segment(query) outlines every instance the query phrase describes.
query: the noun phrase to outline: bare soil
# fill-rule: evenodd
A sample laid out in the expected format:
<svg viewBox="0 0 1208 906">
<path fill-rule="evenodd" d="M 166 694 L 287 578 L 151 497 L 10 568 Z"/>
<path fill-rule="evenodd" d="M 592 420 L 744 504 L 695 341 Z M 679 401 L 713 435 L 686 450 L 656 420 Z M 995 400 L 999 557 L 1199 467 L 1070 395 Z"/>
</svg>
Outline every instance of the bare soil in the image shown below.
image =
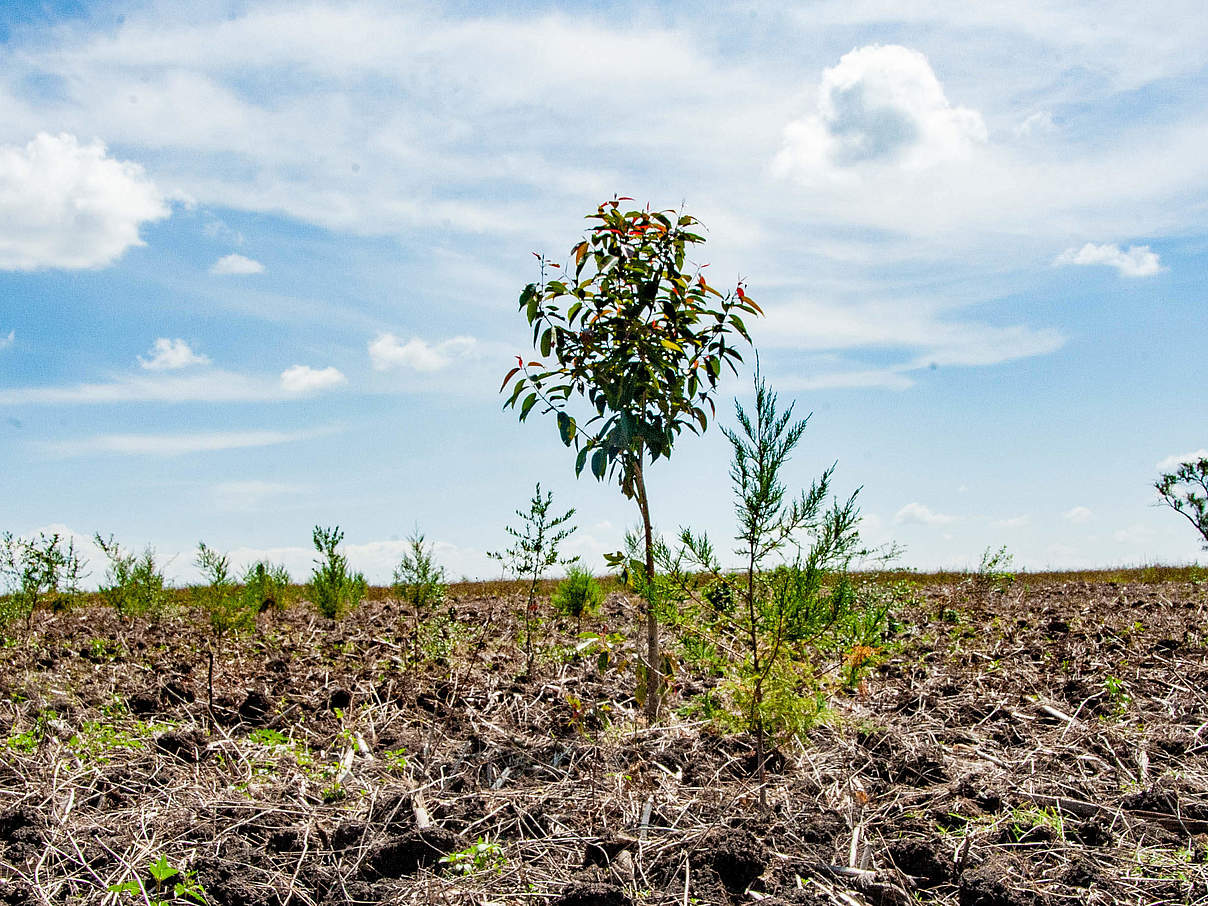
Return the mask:
<svg viewBox="0 0 1208 906">
<path fill-rule="evenodd" d="M 532 677 L 516 644 L 518 598 L 463 586 L 442 606 L 443 628 L 415 640 L 411 613 L 395 600 L 372 600 L 339 622 L 324 621 L 303 604 L 261 618 L 256 634 L 223 642 L 214 661 L 212 711 L 205 623 L 190 612 L 152 625 L 124 622 L 100 607 L 44 616 L 0 651 L 0 904 L 188 902 L 175 883 L 197 881 L 213 906 L 358 903 L 545 904 L 576 906 L 707 903 L 946 904 L 993 906 L 1076 903 L 1205 904 L 1208 895 L 1208 587 L 1191 583 L 1083 581 L 1025 576 L 1004 592 L 982 591 L 962 579 L 925 585 L 893 614 L 896 629 L 878 664 L 852 689 L 829 683 L 829 712 L 804 739 L 773 751 L 762 808 L 752 740 L 685 716 L 717 678 L 682 667 L 664 727 L 641 724 L 632 674 L 575 651 L 575 624 L 551 623 Z M 583 629 L 632 629 L 637 603 L 615 592 L 601 615 Z M 160 858 L 180 873 L 159 884 L 149 869 Z M 819 675 L 836 676 L 839 652 Z"/>
</svg>

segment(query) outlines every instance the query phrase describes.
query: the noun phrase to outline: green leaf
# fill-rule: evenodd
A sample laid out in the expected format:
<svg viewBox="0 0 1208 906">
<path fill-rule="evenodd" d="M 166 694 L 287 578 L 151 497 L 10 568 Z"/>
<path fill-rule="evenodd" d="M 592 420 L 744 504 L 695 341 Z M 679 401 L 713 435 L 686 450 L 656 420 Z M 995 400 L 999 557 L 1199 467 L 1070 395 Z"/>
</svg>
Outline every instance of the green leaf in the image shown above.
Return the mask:
<svg viewBox="0 0 1208 906">
<path fill-rule="evenodd" d="M 581 474 L 585 465 L 589 451 L 589 447 L 583 447 L 579 452 L 576 458 L 575 469 L 576 478 Z"/>
<path fill-rule="evenodd" d="M 591 467 L 593 474 L 598 479 L 602 480 L 605 476 L 607 465 L 607 456 L 606 451 L 602 448 L 598 448 L 592 456 Z"/>
<path fill-rule="evenodd" d="M 551 327 L 546 330 L 541 336 L 540 345 L 541 355 L 545 357 L 549 356 L 552 346 L 552 340 L 553 328 Z"/>
<path fill-rule="evenodd" d="M 683 353 L 683 348 L 679 344 L 664 338 L 659 341 L 663 347 L 681 354 Z"/>
<path fill-rule="evenodd" d="M 564 412 L 558 412 L 557 417 L 559 431 L 564 445 L 569 446 L 572 444 L 576 433 L 576 425 L 574 419 Z"/>
<path fill-rule="evenodd" d="M 519 417 L 521 421 L 524 421 L 538 399 L 537 393 L 533 392 L 526 397 L 522 405 Z"/>
<path fill-rule="evenodd" d="M 537 318 L 539 306 L 539 298 L 534 287 L 530 285 L 529 290 L 530 290 L 527 305 L 526 318 L 531 325 Z"/>
</svg>

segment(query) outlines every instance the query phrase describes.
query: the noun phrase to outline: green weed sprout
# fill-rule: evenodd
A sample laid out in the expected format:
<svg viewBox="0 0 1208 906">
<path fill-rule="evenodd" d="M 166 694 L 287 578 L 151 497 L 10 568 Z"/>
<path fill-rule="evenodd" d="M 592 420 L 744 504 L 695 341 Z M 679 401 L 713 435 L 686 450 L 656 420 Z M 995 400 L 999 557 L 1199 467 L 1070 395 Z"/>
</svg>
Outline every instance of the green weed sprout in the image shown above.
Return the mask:
<svg viewBox="0 0 1208 906">
<path fill-rule="evenodd" d="M 367 586 L 362 573 L 349 573 L 347 558 L 338 550 L 345 535 L 338 526 L 327 529 L 315 525 L 312 536 L 313 544 L 320 557 L 315 560 L 310 586 L 310 594 L 321 615 L 334 620 L 359 605 L 366 593 Z"/>
<path fill-rule="evenodd" d="M 447 866 L 456 873 L 467 875 L 491 869 L 501 873 L 506 860 L 502 853 L 502 848 L 498 843 L 489 841 L 479 837 L 475 843 L 460 851 L 441 857 L 439 863 Z"/>
</svg>

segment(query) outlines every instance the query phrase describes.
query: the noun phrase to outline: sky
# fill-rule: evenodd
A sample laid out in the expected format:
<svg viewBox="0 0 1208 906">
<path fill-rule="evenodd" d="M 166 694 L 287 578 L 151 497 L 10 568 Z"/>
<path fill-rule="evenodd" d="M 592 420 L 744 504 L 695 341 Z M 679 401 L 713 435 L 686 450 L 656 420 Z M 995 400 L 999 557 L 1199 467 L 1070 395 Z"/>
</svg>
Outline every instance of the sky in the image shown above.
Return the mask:
<svg viewBox="0 0 1208 906">
<path fill-rule="evenodd" d="M 422 532 L 451 577 L 490 577 L 537 482 L 577 515 L 567 550 L 597 571 L 639 514 L 614 485 L 578 478 L 552 419 L 502 411 L 498 385 L 516 355 L 532 351 L 517 295 L 539 276 L 532 252 L 565 256 L 600 202 L 617 194 L 700 218 L 708 241 L 693 254 L 720 287 L 743 282 L 767 315 L 750 326 L 764 377 L 810 426 L 784 477 L 793 490 L 836 462 L 835 490 L 859 493 L 865 542 L 900 545 L 902 568 L 975 568 L 985 551 L 1005 546 L 1021 569 L 1202 562 L 1197 533 L 1157 500 L 1152 484 L 1162 470 L 1208 446 L 1203 360 L 1208 333 L 1208 23 L 1200 0 L 1136 2 L 817 0 L 809 3 L 275 2 L 5 2 L 0 17 L 0 531 L 69 533 L 82 540 L 95 585 L 105 566 L 83 541 L 98 532 L 136 551 L 152 545 L 175 582 L 192 581 L 198 540 L 244 564 L 265 556 L 306 577 L 314 525 L 342 527 L 352 566 L 385 583 L 413 533 Z M 704 529 L 725 552 L 735 531 L 726 441 L 715 425 L 648 470 L 652 515 L 660 530 Z M 751 404 L 753 351 L 719 390 L 719 422 L 733 426 L 733 398 Z"/>
</svg>

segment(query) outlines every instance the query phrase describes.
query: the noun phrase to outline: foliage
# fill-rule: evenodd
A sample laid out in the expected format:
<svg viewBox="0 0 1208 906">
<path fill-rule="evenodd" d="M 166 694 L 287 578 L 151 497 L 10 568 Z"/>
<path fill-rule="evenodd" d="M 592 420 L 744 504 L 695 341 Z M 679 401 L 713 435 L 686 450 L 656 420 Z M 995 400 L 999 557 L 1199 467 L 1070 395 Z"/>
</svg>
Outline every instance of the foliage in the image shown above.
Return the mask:
<svg viewBox="0 0 1208 906">
<path fill-rule="evenodd" d="M 154 550 L 149 545 L 140 556 L 124 550 L 113 538 L 105 539 L 98 532 L 93 539 L 109 561 L 105 582 L 100 589 L 101 599 L 124 617 L 143 616 L 158 620 L 168 607 L 169 599 L 166 581 L 161 568 L 156 564 Z"/>
<path fill-rule="evenodd" d="M 563 528 L 575 514 L 574 508 L 559 516 L 552 515 L 553 493 L 543 493 L 538 482 L 528 511 L 516 510 L 516 515 L 522 519 L 522 528 L 505 527 L 506 532 L 516 540 L 513 546 L 502 552 L 489 552 L 488 556 L 503 563 L 505 569 L 528 583 L 524 612 L 525 642 L 528 675 L 532 674 L 535 656 L 533 636 L 537 617 L 536 593 L 539 581 L 548 569 L 558 565 L 568 566 L 577 561 L 577 557 L 561 558 L 560 545 L 576 530 L 574 526 Z"/>
<path fill-rule="evenodd" d="M 315 560 L 310 586 L 310 594 L 321 615 L 335 619 L 359 605 L 368 588 L 362 573 L 349 573 L 347 558 L 338 549 L 345 535 L 338 526 L 326 528 L 315 525 L 312 536 L 314 547 L 321 556 Z"/>
<path fill-rule="evenodd" d="M 248 599 L 241 593 L 230 573 L 229 558 L 208 547 L 204 542 L 199 542 L 195 563 L 209 583 L 196 589 L 198 599 L 208 616 L 214 637 L 220 638 L 229 633 L 247 630 L 253 626 L 257 610 L 249 605 Z"/>
<path fill-rule="evenodd" d="M 206 891 L 191 870 L 182 870 L 172 865 L 164 855 L 160 855 L 157 859 L 147 864 L 147 872 L 154 885 L 149 891 L 142 878 L 111 885 L 107 888 L 110 893 L 116 894 L 127 893 L 137 901 L 151 904 L 151 906 L 167 906 L 176 899 L 204 906 L 208 903 Z"/>
<path fill-rule="evenodd" d="M 1201 535 L 1204 550 L 1208 550 L 1208 456 L 1181 463 L 1173 473 L 1164 473 L 1154 485 L 1161 499 L 1160 503 L 1170 508 L 1184 517 Z"/>
<path fill-rule="evenodd" d="M 972 579 L 972 586 L 979 595 L 986 595 L 992 592 L 1002 594 L 1014 583 L 1016 577 L 1012 569 L 1014 559 L 1004 545 L 995 551 L 988 547 L 984 551 L 978 568 Z"/>
<path fill-rule="evenodd" d="M 476 842 L 462 850 L 440 857 L 439 863 L 448 866 L 452 871 L 462 874 L 471 874 L 489 869 L 501 872 L 506 861 L 502 852 L 502 848 L 498 843 L 479 837 Z"/>
<path fill-rule="evenodd" d="M 803 649 L 850 618 L 857 597 L 845 571 L 859 550 L 857 493 L 827 505 L 834 465 L 797 497 L 789 498 L 781 476 L 809 421 L 792 419 L 793 405 L 778 413 L 777 398 L 756 370 L 753 414 L 735 400 L 737 430 L 724 430 L 732 449 L 731 477 L 738 528 L 734 553 L 741 560 L 740 570 L 724 578 L 709 538 L 682 530 L 681 562 L 671 563 L 671 571 L 686 588 L 697 578 L 684 572 L 683 558 L 712 578 L 707 587 L 715 625 L 732 636 L 742 655 L 731 682 L 731 696 L 754 736 L 762 775 L 764 734 L 796 734 L 818 712 L 817 693 Z M 791 561 L 782 558 L 781 551 L 790 546 L 797 550 Z M 783 559 L 772 569 L 767 566 L 774 555 Z M 800 538 L 804 535 L 811 539 L 804 552 Z"/>
<path fill-rule="evenodd" d="M 596 479 L 614 478 L 627 498 L 637 501 L 645 535 L 645 572 L 654 576 L 654 545 L 643 464 L 669 458 L 676 438 L 685 429 L 697 434 L 706 430 L 723 366 L 734 370 L 741 357 L 730 338 L 735 334 L 750 342 L 743 316 L 763 314 L 739 282 L 734 291 L 724 294 L 707 283 L 701 268 L 688 262 L 688 249 L 703 242 L 695 217 L 670 211 L 621 210 L 622 197 L 598 205 L 591 232 L 571 250 L 572 262 L 559 278 L 546 280 L 548 273 L 562 266 L 541 257 L 541 283 L 526 286 L 519 299 L 541 357 L 553 362 L 519 360 L 505 377 L 501 392 L 515 379 L 505 407 L 518 407 L 522 422 L 540 401 L 542 413 L 555 415 L 561 440 L 576 449 L 576 475 L 589 465 Z M 657 619 L 647 601 L 647 667 L 657 670 L 660 660 Z M 660 695 L 656 684 L 647 700 L 647 717 L 652 721 L 658 717 Z M 572 397 L 586 398 L 586 418 L 570 411 Z"/>
<path fill-rule="evenodd" d="M 565 579 L 559 585 L 551 598 L 551 602 L 557 611 L 581 621 L 583 614 L 592 615 L 597 613 L 604 599 L 604 595 L 599 583 L 589 570 L 571 566 Z"/>
<path fill-rule="evenodd" d="M 444 600 L 446 592 L 444 569 L 436 565 L 433 545 L 425 545 L 425 536 L 417 529 L 408 539 L 410 551 L 404 554 L 393 575 L 394 591 L 402 599 L 411 603 L 418 613 L 440 604 Z"/>
<path fill-rule="evenodd" d="M 248 566 L 242 577 L 244 606 L 255 613 L 270 610 L 281 611 L 287 606 L 290 593 L 291 578 L 284 565 L 275 565 L 265 561 L 259 561 Z"/>
<path fill-rule="evenodd" d="M 55 533 L 48 535 L 40 532 L 37 538 L 23 539 L 6 532 L 0 538 L 0 576 L 6 587 L 7 594 L 0 598 L 0 629 L 18 619 L 24 619 L 28 628 L 38 604 L 49 601 L 56 607 L 71 601 L 78 593 L 83 574 L 83 563 L 74 550 L 74 540 Z"/>
</svg>

